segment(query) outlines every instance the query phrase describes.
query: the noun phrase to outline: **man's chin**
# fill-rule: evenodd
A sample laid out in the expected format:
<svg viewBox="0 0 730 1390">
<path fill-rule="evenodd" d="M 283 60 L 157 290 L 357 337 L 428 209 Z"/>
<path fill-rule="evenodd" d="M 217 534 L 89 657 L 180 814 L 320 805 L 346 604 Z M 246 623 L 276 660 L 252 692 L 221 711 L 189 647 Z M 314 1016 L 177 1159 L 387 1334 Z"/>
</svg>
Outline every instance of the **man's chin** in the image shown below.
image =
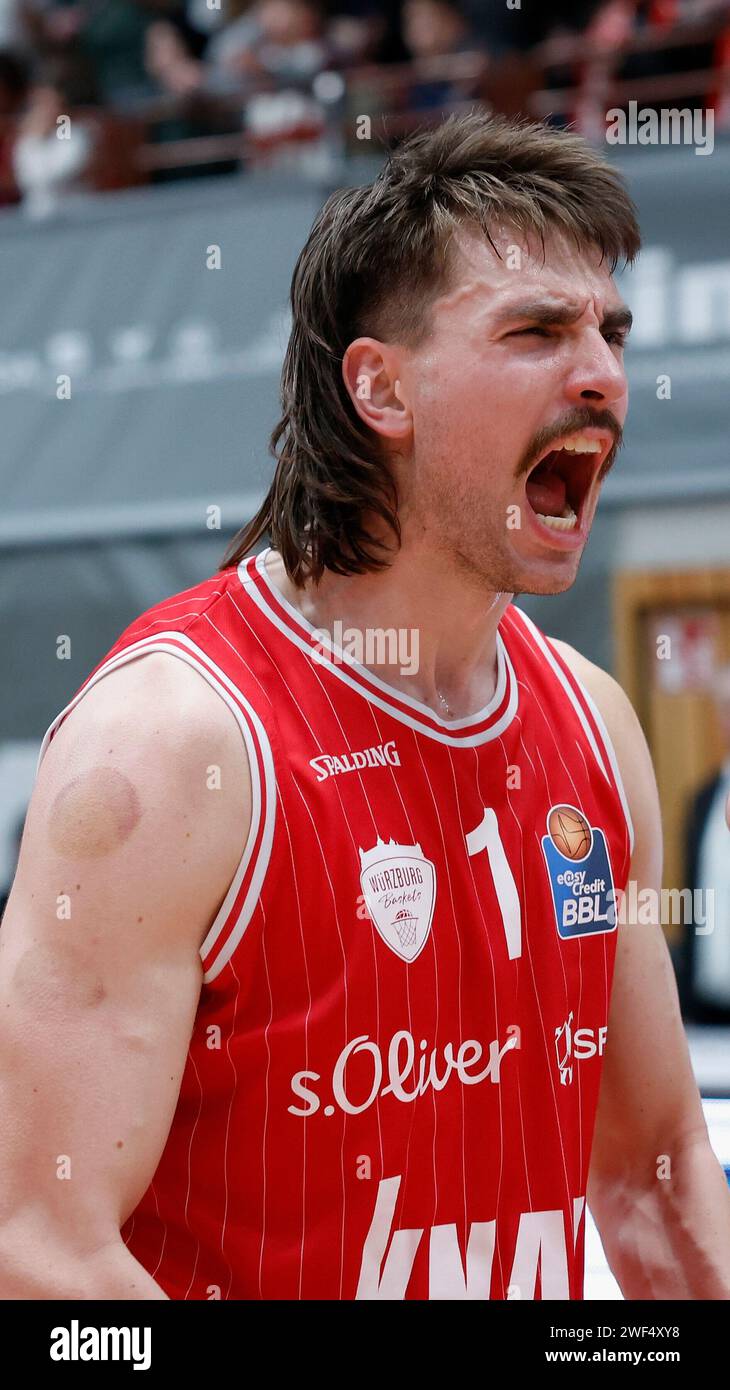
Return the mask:
<svg viewBox="0 0 730 1390">
<path fill-rule="evenodd" d="M 580 564 L 581 553 L 562 558 L 560 563 L 549 566 L 543 564 L 525 565 L 520 566 L 516 584 L 512 588 L 512 592 L 542 596 L 557 595 L 570 589 L 576 580 Z"/>
</svg>

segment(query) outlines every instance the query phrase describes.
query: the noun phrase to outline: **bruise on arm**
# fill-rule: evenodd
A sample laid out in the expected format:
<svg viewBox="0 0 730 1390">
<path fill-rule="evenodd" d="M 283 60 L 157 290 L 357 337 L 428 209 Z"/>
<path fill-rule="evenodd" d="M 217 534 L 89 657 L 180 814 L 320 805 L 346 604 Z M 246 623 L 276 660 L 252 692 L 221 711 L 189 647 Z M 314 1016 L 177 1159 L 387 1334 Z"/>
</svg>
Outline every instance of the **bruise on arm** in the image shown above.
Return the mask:
<svg viewBox="0 0 730 1390">
<path fill-rule="evenodd" d="M 70 779 L 54 798 L 48 817 L 49 840 L 56 853 L 64 859 L 99 858 L 112 852 L 127 840 L 139 823 L 142 813 L 138 796 L 134 786 L 127 776 L 114 767 L 95 767 Z"/>
</svg>

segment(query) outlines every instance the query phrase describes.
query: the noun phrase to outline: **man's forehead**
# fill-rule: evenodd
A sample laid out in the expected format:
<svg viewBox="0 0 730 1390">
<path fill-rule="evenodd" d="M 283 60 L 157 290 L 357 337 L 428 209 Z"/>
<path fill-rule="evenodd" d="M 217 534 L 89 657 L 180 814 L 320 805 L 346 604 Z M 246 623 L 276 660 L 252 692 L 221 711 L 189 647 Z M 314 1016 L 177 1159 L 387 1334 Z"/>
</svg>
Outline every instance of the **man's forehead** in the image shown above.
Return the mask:
<svg viewBox="0 0 730 1390">
<path fill-rule="evenodd" d="M 609 268 L 597 247 L 588 245 L 584 250 L 558 233 L 546 233 L 544 244 L 537 238 L 529 238 L 504 230 L 492 235 L 493 247 L 484 235 L 460 232 L 452 251 L 450 287 L 434 301 L 446 311 L 470 300 L 477 311 L 502 314 L 509 305 L 539 298 L 577 311 L 593 298 L 604 308 L 620 307 L 622 301 Z"/>
</svg>

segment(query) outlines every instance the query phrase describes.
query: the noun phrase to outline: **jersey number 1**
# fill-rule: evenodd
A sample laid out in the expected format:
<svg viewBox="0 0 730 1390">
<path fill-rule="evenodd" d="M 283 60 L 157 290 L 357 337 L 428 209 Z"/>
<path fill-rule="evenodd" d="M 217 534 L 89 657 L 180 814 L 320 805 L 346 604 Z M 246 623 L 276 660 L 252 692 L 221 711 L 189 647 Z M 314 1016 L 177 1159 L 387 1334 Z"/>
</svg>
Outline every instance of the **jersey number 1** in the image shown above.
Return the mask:
<svg viewBox="0 0 730 1390">
<path fill-rule="evenodd" d="M 482 850 L 486 851 L 500 909 L 509 959 L 521 957 L 522 942 L 521 905 L 515 882 L 500 835 L 496 812 L 491 808 L 484 808 L 483 820 L 477 827 L 466 835 L 466 843 L 469 856 L 474 856 Z"/>
</svg>

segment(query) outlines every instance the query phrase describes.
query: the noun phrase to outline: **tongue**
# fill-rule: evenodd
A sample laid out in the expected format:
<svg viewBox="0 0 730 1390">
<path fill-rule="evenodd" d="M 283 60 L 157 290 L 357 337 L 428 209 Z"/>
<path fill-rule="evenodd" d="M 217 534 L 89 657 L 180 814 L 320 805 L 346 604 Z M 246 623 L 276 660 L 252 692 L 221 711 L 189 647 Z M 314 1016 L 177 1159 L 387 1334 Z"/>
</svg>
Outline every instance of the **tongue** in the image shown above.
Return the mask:
<svg viewBox="0 0 730 1390">
<path fill-rule="evenodd" d="M 526 487 L 527 497 L 534 511 L 549 516 L 561 516 L 566 506 L 566 487 L 564 479 L 555 472 L 551 473 L 547 472 L 542 473 L 539 471 L 527 481 Z"/>
</svg>

